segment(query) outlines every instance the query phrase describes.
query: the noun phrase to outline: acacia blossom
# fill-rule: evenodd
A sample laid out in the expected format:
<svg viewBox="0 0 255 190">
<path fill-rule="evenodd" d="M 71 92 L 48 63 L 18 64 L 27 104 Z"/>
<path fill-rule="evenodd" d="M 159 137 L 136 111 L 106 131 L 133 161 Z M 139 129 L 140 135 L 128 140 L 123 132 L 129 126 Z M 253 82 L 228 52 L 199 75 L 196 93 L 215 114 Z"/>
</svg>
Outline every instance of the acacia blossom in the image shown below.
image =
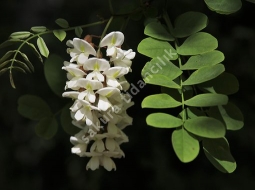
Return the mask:
<svg viewBox="0 0 255 190">
<path fill-rule="evenodd" d="M 131 70 L 132 60 L 136 55 L 131 49 L 122 51 L 121 46 L 124 41 L 124 37 L 123 33 L 116 31 L 108 34 L 100 41 L 99 48 L 106 48 L 106 57 L 94 57 L 99 54 L 91 44 L 91 41 L 87 42 L 86 40 L 76 38 L 67 41 L 67 52 L 71 58 L 68 63 L 66 60 L 62 69 L 67 70 L 67 80 L 65 90 L 70 90 L 63 93 L 62 96 L 73 99 L 73 104 L 70 108 L 70 115 L 73 120 L 71 123 L 81 130 L 76 134 L 70 137 L 70 141 L 73 145 L 71 152 L 81 157 L 91 157 L 87 164 L 86 169 L 96 170 L 102 165 L 107 171 L 116 170 L 116 166 L 114 162 L 113 158 L 120 158 L 126 156 L 119 146 L 123 143 L 128 142 L 128 136 L 122 131 L 125 127 L 132 124 L 132 119 L 127 113 L 127 109 L 134 103 L 124 101 L 126 96 L 125 91 L 129 90 L 129 84 L 125 77 Z"/>
</svg>

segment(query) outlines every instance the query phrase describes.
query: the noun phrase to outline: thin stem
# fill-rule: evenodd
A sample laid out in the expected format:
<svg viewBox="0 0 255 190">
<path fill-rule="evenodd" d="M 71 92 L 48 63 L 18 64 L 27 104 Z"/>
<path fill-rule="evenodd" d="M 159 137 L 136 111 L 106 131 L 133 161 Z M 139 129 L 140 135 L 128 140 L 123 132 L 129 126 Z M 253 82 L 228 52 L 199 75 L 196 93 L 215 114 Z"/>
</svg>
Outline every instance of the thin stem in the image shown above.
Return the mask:
<svg viewBox="0 0 255 190">
<path fill-rule="evenodd" d="M 183 124 L 186 119 L 185 110 L 185 103 L 184 105 L 185 100 L 183 86 L 182 74 L 179 78 L 180 78 L 181 94 L 182 110 L 182 118 Z M 171 35 L 174 36 L 173 33 L 173 26 L 169 17 L 166 11 L 164 9 L 163 14 L 163 18 L 165 21 Z M 182 61 L 180 55 L 178 58 L 179 68 L 183 67 L 182 66 Z M 178 41 L 175 37 L 175 48 L 177 49 L 179 45 Z"/>
<path fill-rule="evenodd" d="M 109 6 L 110 11 L 112 15 L 114 14 L 112 2 L 112 0 L 108 0 Z"/>
<path fill-rule="evenodd" d="M 97 51 L 97 55 L 99 58 L 100 54 L 100 43 L 103 38 L 105 35 L 113 19 L 113 15 L 108 21 L 102 33 L 99 44 L 99 47 Z"/>
</svg>

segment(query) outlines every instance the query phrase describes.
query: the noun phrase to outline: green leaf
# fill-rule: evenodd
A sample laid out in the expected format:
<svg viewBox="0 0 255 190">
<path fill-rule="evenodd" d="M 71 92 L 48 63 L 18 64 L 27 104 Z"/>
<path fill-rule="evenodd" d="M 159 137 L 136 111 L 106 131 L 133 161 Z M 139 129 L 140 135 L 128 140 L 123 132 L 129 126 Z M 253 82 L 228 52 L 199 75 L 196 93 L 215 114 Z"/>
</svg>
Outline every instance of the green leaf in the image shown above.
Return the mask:
<svg viewBox="0 0 255 190">
<path fill-rule="evenodd" d="M 177 48 L 177 53 L 181 55 L 194 55 L 201 54 L 215 50 L 218 46 L 218 43 L 216 38 L 209 34 L 204 32 L 198 32 L 188 37 L 181 46 Z"/>
<path fill-rule="evenodd" d="M 202 137 L 211 138 L 217 138 L 224 137 L 225 133 L 225 127 L 221 122 L 216 119 L 208 117 L 202 116 L 194 118 L 185 121 L 184 126 L 186 130 L 194 134 Z"/>
<path fill-rule="evenodd" d="M 18 100 L 18 112 L 23 116 L 32 120 L 39 120 L 46 117 L 50 117 L 52 114 L 50 108 L 46 102 L 41 98 L 37 96 L 31 95 L 22 95 Z"/>
<path fill-rule="evenodd" d="M 29 68 L 26 64 L 26 63 L 23 62 L 18 60 L 15 60 L 15 62 L 21 66 L 24 70 L 24 73 L 26 71 L 31 72 Z"/>
<path fill-rule="evenodd" d="M 174 128 L 178 127 L 182 125 L 182 120 L 169 114 L 161 113 L 155 113 L 148 115 L 146 119 L 146 123 L 151 126 L 158 128 Z"/>
<path fill-rule="evenodd" d="M 64 19 L 60 18 L 56 20 L 55 23 L 61 27 L 64 28 L 68 28 L 69 26 L 68 22 Z"/>
<path fill-rule="evenodd" d="M 35 26 L 31 28 L 31 32 L 32 30 L 33 32 L 38 33 L 44 32 L 48 29 L 44 26 Z"/>
<path fill-rule="evenodd" d="M 193 97 L 192 98 L 185 101 L 184 104 L 188 106 L 201 107 L 207 107 L 214 106 L 223 105 L 227 104 L 228 100 L 228 96 L 222 94 L 218 94 L 209 93 L 205 94 L 200 94 Z"/>
<path fill-rule="evenodd" d="M 173 148 L 177 156 L 180 160 L 181 161 L 185 163 L 190 162 L 195 159 L 198 155 L 200 149 L 199 142 L 199 141 L 189 134 L 184 128 L 179 128 L 181 129 L 176 129 L 172 134 L 172 142 Z"/>
<path fill-rule="evenodd" d="M 211 80 L 201 84 L 200 83 L 198 87 L 203 90 L 208 91 L 207 89 L 211 87 L 213 87 L 216 92 L 221 94 L 225 94 L 228 95 L 236 93 L 239 89 L 239 83 L 236 77 L 232 74 L 224 72 L 225 73 L 223 73 L 217 77 Z"/>
<path fill-rule="evenodd" d="M 22 31 L 18 32 L 15 32 L 10 35 L 10 38 L 15 39 L 23 39 L 27 38 L 32 34 L 30 32 L 26 31 Z"/>
<path fill-rule="evenodd" d="M 227 143 L 227 139 L 223 138 L 218 138 L 220 139 L 205 139 L 202 141 L 203 145 L 203 148 L 206 156 L 213 165 L 219 170 L 224 173 L 232 173 L 236 168 L 236 163 L 232 155 L 231 154 L 228 142 Z"/>
<path fill-rule="evenodd" d="M 62 93 L 63 93 L 66 81 L 66 72 L 61 69 L 63 65 L 64 60 L 60 56 L 53 54 L 54 55 L 50 55 L 48 59 L 45 61 L 44 68 L 44 74 L 48 84 L 53 92 L 59 96 L 62 97 Z"/>
<path fill-rule="evenodd" d="M 157 74 L 153 75 L 151 75 L 145 78 L 144 77 L 144 81 L 148 84 L 152 84 L 166 87 L 171 88 L 180 89 L 181 87 L 173 81 L 166 76 Z"/>
<path fill-rule="evenodd" d="M 223 61 L 224 59 L 224 54 L 221 52 L 216 50 L 205 53 L 193 56 L 191 56 L 188 60 L 185 65 L 181 66 L 181 69 L 184 70 L 191 70 L 198 69 L 205 66 L 210 66 L 215 65 Z"/>
<path fill-rule="evenodd" d="M 243 119 L 244 121 L 243 116 L 241 112 L 238 107 L 231 103 L 226 104 L 228 105 L 223 106 L 219 106 L 219 111 L 225 123 L 228 130 L 238 130 L 242 128 L 244 124 Z"/>
<path fill-rule="evenodd" d="M 60 120 L 62 126 L 65 132 L 70 135 L 74 135 L 80 131 L 80 129 L 72 124 L 72 120 L 69 107 L 70 108 L 72 104 L 68 103 L 63 109 L 61 113 Z"/>
<path fill-rule="evenodd" d="M 10 69 L 8 68 L 4 68 L 0 70 L 0 76 L 6 72 L 6 71 Z"/>
<path fill-rule="evenodd" d="M 33 52 L 35 53 L 39 60 L 43 63 L 43 61 L 42 57 L 34 45 L 31 43 L 26 42 L 26 44 L 34 50 Z"/>
<path fill-rule="evenodd" d="M 218 13 L 223 14 L 230 14 L 236 12 L 242 7 L 242 4 L 241 0 L 204 0 L 209 9 Z"/>
<path fill-rule="evenodd" d="M 13 51 L 9 51 L 6 53 L 4 55 L 0 60 L 0 65 L 5 61 L 12 55 L 14 55 L 12 54 L 16 51 L 14 49 Z M 0 68 L 1 68 L 1 67 L 0 66 Z"/>
<path fill-rule="evenodd" d="M 143 69 L 141 73 L 144 78 L 152 75 L 154 76 L 155 74 L 159 75 L 163 75 L 167 77 L 168 77 L 169 80 L 172 80 L 176 78 L 182 74 L 182 71 L 170 61 L 166 58 L 168 57 L 155 57 L 157 58 L 153 58 L 150 62 L 147 62 Z"/>
<path fill-rule="evenodd" d="M 76 27 L 75 29 L 75 33 L 77 37 L 81 38 L 81 37 L 83 30 L 81 27 Z"/>
<path fill-rule="evenodd" d="M 225 69 L 224 66 L 225 65 L 219 64 L 211 66 L 203 67 L 192 73 L 189 78 L 185 81 L 184 80 L 183 85 L 192 85 L 202 83 L 213 79 L 220 75 L 220 74 L 224 72 Z"/>
<path fill-rule="evenodd" d="M 16 39 L 9 39 L 0 44 L 0 49 L 3 48 L 10 46 L 17 42 L 21 42 L 24 40 Z"/>
<path fill-rule="evenodd" d="M 170 96 L 166 94 L 158 94 L 154 95 L 151 95 L 146 97 L 142 102 L 142 108 L 172 108 L 177 107 L 183 104 L 180 103 L 182 102 L 179 102 L 174 99 Z"/>
<path fill-rule="evenodd" d="M 49 50 L 48 50 L 47 46 L 44 41 L 43 38 L 39 37 L 38 37 L 37 41 L 37 45 L 41 54 L 45 57 L 47 58 L 49 54 Z"/>
<path fill-rule="evenodd" d="M 169 60 L 175 60 L 179 57 L 178 56 L 175 49 L 167 42 L 154 39 L 149 37 L 150 38 L 146 38 L 141 41 L 138 46 L 138 52 L 149 57 L 154 58 L 158 57 L 162 57 L 165 55 L 168 59 Z"/>
<path fill-rule="evenodd" d="M 29 68 L 29 71 L 30 69 L 33 73 L 34 71 L 34 67 L 26 55 L 27 54 L 25 54 L 21 52 L 19 52 L 21 56 L 22 56 L 26 63 Z"/>
<path fill-rule="evenodd" d="M 65 38 L 66 36 L 66 32 L 63 30 L 53 30 L 53 33 L 55 36 L 56 37 L 62 42 Z"/>
<path fill-rule="evenodd" d="M 15 85 L 13 78 L 12 72 L 11 68 L 9 74 L 10 82 L 11 86 L 15 89 L 16 88 Z"/>
<path fill-rule="evenodd" d="M 12 60 L 8 60 L 0 64 L 0 69 L 4 67 L 9 63 L 13 61 Z"/>
<path fill-rule="evenodd" d="M 152 22 L 147 25 L 146 26 L 144 32 L 144 34 L 159 40 L 169 41 L 173 41 L 174 40 L 173 36 L 170 35 L 170 34 L 162 24 L 158 22 Z"/>
<path fill-rule="evenodd" d="M 187 12 L 177 17 L 177 18 L 175 21 L 175 26 L 173 32 L 175 36 L 175 37 L 180 38 L 190 36 L 190 35 L 195 33 L 198 32 L 206 27 L 208 23 L 208 19 L 206 15 L 202 13 L 198 12 L 193 12 L 189 11 L 191 12 Z"/>
<path fill-rule="evenodd" d="M 57 133 L 58 125 L 57 121 L 55 117 L 47 117 L 40 119 L 40 120 L 35 127 L 35 131 L 38 136 L 43 138 L 47 140 L 50 139 Z"/>
<path fill-rule="evenodd" d="M 12 69 L 16 70 L 23 73 L 27 73 L 26 72 L 23 68 L 15 66 L 13 66 Z M 17 61 L 19 60 L 14 60 Z"/>
</svg>

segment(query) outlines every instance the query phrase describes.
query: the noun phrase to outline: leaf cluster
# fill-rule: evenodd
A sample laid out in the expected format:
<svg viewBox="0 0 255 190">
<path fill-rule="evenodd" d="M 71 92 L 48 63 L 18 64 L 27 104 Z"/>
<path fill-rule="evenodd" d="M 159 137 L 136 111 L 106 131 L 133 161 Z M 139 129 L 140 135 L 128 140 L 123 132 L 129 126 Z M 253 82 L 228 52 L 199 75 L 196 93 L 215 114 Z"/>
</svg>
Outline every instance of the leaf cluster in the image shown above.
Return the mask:
<svg viewBox="0 0 255 190">
<path fill-rule="evenodd" d="M 201 145 L 205 154 L 209 160 L 219 171 L 231 173 L 236 169 L 236 163 L 231 154 L 228 142 L 225 136 L 227 130 L 239 130 L 243 125 L 243 117 L 240 110 L 233 104 L 229 102 L 228 95 L 232 94 L 238 91 L 238 81 L 234 75 L 226 72 L 222 61 L 224 61 L 224 54 L 217 49 L 218 45 L 217 39 L 210 34 L 202 31 L 207 25 L 208 19 L 205 14 L 198 12 L 187 12 L 177 17 L 173 26 L 166 12 L 163 12 L 163 20 L 158 19 L 152 20 L 145 26 L 144 32 L 148 37 L 142 40 L 138 46 L 138 52 L 152 59 L 145 64 L 141 74 L 145 82 L 149 84 L 161 86 L 162 93 L 147 96 L 142 102 L 142 108 L 166 109 L 166 112 L 158 111 L 147 116 L 146 121 L 149 126 L 160 128 L 173 128 L 172 139 L 173 148 L 179 160 L 186 163 L 192 161 L 198 156 Z M 168 113 L 170 108 L 174 108 L 179 110 L 179 115 L 173 115 Z"/>
</svg>

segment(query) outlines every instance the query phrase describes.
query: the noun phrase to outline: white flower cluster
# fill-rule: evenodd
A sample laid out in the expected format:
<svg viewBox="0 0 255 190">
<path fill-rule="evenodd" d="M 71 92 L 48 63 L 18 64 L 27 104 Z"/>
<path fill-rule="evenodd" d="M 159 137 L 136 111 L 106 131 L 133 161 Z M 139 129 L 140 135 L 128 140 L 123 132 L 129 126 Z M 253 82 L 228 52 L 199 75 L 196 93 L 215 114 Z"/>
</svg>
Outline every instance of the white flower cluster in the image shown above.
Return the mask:
<svg viewBox="0 0 255 190">
<path fill-rule="evenodd" d="M 102 58 L 102 54 L 95 50 L 90 40 L 86 40 L 75 38 L 67 42 L 68 47 L 67 51 L 71 57 L 70 63 L 65 61 L 63 69 L 67 71 L 67 80 L 65 88 L 73 91 L 63 92 L 63 97 L 73 98 L 74 102 L 70 109 L 73 124 L 82 130 L 70 138 L 71 143 L 75 146 L 70 150 L 74 153 L 82 157 L 91 157 L 86 168 L 93 170 L 97 169 L 100 165 L 109 171 L 116 168 L 114 161 L 110 158 L 121 158 L 125 154 L 120 148 L 120 144 L 124 142 L 128 142 L 128 138 L 122 131 L 126 126 L 132 124 L 132 118 L 126 114 L 126 109 L 133 105 L 133 102 L 127 100 L 127 96 L 125 93 L 129 88 L 129 84 L 124 77 L 131 69 L 132 60 L 135 56 L 135 52 L 131 50 L 122 50 L 121 46 L 124 40 L 124 35 L 120 32 L 111 32 L 101 40 L 99 47 L 106 47 L 106 55 L 107 59 Z"/>
</svg>

